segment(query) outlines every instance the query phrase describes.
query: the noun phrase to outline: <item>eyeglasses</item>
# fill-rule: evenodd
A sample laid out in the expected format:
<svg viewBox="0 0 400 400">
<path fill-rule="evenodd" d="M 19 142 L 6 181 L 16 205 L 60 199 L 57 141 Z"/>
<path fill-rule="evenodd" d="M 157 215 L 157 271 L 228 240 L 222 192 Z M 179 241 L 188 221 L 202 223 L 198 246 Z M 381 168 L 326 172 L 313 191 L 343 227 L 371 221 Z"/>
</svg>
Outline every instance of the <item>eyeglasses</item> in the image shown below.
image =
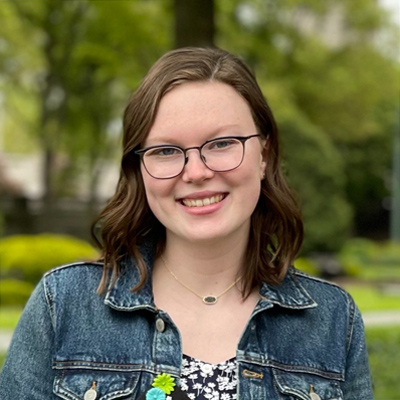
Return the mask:
<svg viewBox="0 0 400 400">
<path fill-rule="evenodd" d="M 225 172 L 233 170 L 239 167 L 243 161 L 245 149 L 245 142 L 254 137 L 260 137 L 259 133 L 245 137 L 239 136 L 222 137 L 209 140 L 198 147 L 190 147 L 185 149 L 178 146 L 170 145 L 160 145 L 148 147 L 134 152 L 140 156 L 146 170 L 153 178 L 160 179 L 168 179 L 173 178 L 181 174 L 188 161 L 187 151 L 192 150 L 198 150 L 201 159 L 207 168 L 215 172 Z"/>
</svg>

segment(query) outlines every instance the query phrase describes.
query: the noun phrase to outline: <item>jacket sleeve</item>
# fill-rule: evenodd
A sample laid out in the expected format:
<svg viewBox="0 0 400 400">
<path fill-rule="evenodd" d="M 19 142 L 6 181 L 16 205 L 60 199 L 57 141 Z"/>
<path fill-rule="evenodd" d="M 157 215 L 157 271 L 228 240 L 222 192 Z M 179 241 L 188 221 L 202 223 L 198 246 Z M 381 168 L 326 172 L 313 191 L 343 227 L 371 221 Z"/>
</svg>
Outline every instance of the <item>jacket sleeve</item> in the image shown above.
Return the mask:
<svg viewBox="0 0 400 400">
<path fill-rule="evenodd" d="M 347 336 L 347 350 L 346 370 L 345 381 L 343 386 L 344 398 L 346 400 L 373 400 L 373 395 L 369 365 L 365 337 L 364 327 L 361 315 L 352 298 L 350 298 L 349 321 Z"/>
<path fill-rule="evenodd" d="M 44 278 L 38 285 L 29 299 L 14 333 L 2 372 L 0 376 L 0 391 L 2 400 L 28 399 L 33 400 L 51 400 L 60 399 L 53 394 L 53 385 L 55 372 L 52 368 L 52 361 L 54 345 L 54 332 L 48 300 L 46 296 Z"/>
</svg>

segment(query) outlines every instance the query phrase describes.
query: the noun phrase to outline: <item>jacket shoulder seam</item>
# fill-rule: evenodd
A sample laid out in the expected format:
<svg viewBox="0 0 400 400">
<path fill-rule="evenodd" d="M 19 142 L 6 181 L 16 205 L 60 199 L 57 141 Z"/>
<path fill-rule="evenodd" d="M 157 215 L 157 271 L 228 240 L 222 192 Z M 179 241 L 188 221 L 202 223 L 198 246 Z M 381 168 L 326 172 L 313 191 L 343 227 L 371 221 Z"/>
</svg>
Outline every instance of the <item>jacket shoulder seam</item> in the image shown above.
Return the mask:
<svg viewBox="0 0 400 400">
<path fill-rule="evenodd" d="M 336 289 L 344 298 L 344 300 L 347 304 L 347 307 L 351 307 L 351 304 L 355 302 L 354 301 L 352 297 L 347 291 L 337 284 L 323 279 L 312 276 L 295 269 L 294 273 L 297 277 L 305 279 L 326 285 L 330 287 L 334 290 Z"/>
<path fill-rule="evenodd" d="M 88 261 L 90 262 L 84 261 L 80 261 L 82 262 L 75 262 L 66 264 L 59 266 L 56 267 L 48 271 L 44 274 L 44 278 L 54 273 L 55 272 L 60 271 L 66 269 L 79 267 L 88 266 L 103 267 L 103 263 L 101 262 L 96 262 Z"/>
<path fill-rule="evenodd" d="M 44 295 L 48 310 L 53 328 L 54 332 L 56 331 L 56 319 L 54 314 L 54 310 L 53 306 L 54 302 L 53 296 L 49 288 L 45 279 L 44 278 L 42 282 L 44 293 Z"/>
<path fill-rule="evenodd" d="M 294 272 L 295 275 L 299 277 L 313 281 L 322 283 L 332 287 L 335 288 L 339 289 L 339 290 L 347 295 L 349 294 L 341 287 L 337 284 L 333 282 L 307 274 L 297 269 L 295 269 Z"/>
</svg>

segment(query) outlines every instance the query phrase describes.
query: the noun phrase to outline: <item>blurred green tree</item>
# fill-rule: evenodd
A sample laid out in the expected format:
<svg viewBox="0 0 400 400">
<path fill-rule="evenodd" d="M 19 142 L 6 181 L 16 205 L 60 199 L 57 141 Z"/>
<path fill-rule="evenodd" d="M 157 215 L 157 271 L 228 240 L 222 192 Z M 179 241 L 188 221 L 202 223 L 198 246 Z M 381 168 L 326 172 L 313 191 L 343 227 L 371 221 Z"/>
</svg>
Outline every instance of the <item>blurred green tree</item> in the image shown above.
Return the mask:
<svg viewBox="0 0 400 400">
<path fill-rule="evenodd" d="M 174 0 L 174 15 L 175 27 L 174 42 L 176 48 L 191 46 L 210 47 L 214 46 L 215 29 L 214 16 L 214 0 L 204 0 L 200 1 L 196 0 Z"/>
<path fill-rule="evenodd" d="M 381 200 L 390 194 L 385 182 L 391 166 L 390 149 L 400 83 L 398 58 L 392 56 L 397 38 L 386 14 L 375 0 L 279 0 L 216 0 L 207 2 L 203 23 L 211 27 L 215 21 L 215 38 L 207 41 L 242 56 L 252 67 L 277 117 L 281 130 L 287 173 L 303 204 L 307 236 L 306 249 L 334 251 L 351 233 L 366 234 L 369 227 L 376 232 L 385 214 Z M 121 112 L 128 96 L 128 88 L 133 88 L 156 58 L 173 45 L 199 45 L 189 34 L 179 41 L 180 34 L 174 39 L 173 20 L 189 29 L 200 24 L 195 13 L 177 13 L 183 2 L 154 0 L 145 1 L 91 0 L 57 2 L 50 0 L 31 2 L 3 1 L 0 10 L 0 77 L 5 113 L 5 129 L 17 138 L 20 130 L 31 131 L 31 138 L 37 138 L 46 160 L 47 197 L 78 193 L 76 176 L 84 171 L 90 175 L 90 193 L 95 194 L 101 166 L 115 151 Z M 17 145 L 29 146 L 28 140 Z"/>
<path fill-rule="evenodd" d="M 0 18 L 6 17 L 8 22 L 0 31 L 4 45 L 0 57 L 3 62 L 3 76 L 11 77 L 21 87 L 16 94 L 17 98 L 9 109 L 17 119 L 20 114 L 24 115 L 31 132 L 37 140 L 44 157 L 43 170 L 43 180 L 45 184 L 44 198 L 49 208 L 56 197 L 77 194 L 76 176 L 85 171 L 89 176 L 89 192 L 94 197 L 99 174 L 99 167 L 106 159 L 114 156 L 118 142 L 121 111 L 129 95 L 129 89 L 135 86 L 155 59 L 169 47 L 169 20 L 163 17 L 169 11 L 156 2 L 94 1 L 87 0 L 64 2 L 57 2 L 50 0 L 42 0 L 37 2 L 19 2 L 5 1 L 0 11 Z M 29 93 L 29 98 L 39 104 L 33 112 L 27 113 L 22 110 L 25 103 L 17 94 Z M 7 101 L 14 96 L 14 86 L 6 82 L 3 86 Z M 23 77 L 29 75 L 29 81 L 24 84 Z M 29 37 L 30 45 L 26 46 L 26 37 Z"/>
<path fill-rule="evenodd" d="M 276 115 L 281 128 L 288 175 L 302 202 L 307 232 L 306 250 L 336 250 L 350 234 L 386 234 L 388 230 L 387 221 L 381 218 L 388 215 L 381 201 L 390 194 L 386 182 L 391 166 L 390 150 L 394 120 L 400 89 L 400 71 L 397 53 L 396 28 L 390 23 L 388 15 L 375 0 L 347 0 L 316 2 L 312 0 L 253 1 L 221 0 L 217 4 L 217 45 L 228 48 L 250 62 Z"/>
</svg>

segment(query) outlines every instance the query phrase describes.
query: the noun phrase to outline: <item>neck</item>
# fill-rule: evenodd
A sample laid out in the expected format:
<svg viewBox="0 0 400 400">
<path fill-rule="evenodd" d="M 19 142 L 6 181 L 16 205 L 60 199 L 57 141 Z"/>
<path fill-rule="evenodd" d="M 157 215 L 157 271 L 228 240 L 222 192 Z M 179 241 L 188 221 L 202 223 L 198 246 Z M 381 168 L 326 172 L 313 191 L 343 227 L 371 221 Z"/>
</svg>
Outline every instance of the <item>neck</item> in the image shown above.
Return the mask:
<svg viewBox="0 0 400 400">
<path fill-rule="evenodd" d="M 247 241 L 242 240 L 227 240 L 203 243 L 183 243 L 179 238 L 167 236 L 166 248 L 163 256 L 169 268 L 178 279 L 199 293 L 208 293 L 217 294 L 226 288 L 242 275 L 241 270 L 243 264 Z M 160 262 L 155 265 L 156 272 L 163 275 L 167 272 Z"/>
</svg>

